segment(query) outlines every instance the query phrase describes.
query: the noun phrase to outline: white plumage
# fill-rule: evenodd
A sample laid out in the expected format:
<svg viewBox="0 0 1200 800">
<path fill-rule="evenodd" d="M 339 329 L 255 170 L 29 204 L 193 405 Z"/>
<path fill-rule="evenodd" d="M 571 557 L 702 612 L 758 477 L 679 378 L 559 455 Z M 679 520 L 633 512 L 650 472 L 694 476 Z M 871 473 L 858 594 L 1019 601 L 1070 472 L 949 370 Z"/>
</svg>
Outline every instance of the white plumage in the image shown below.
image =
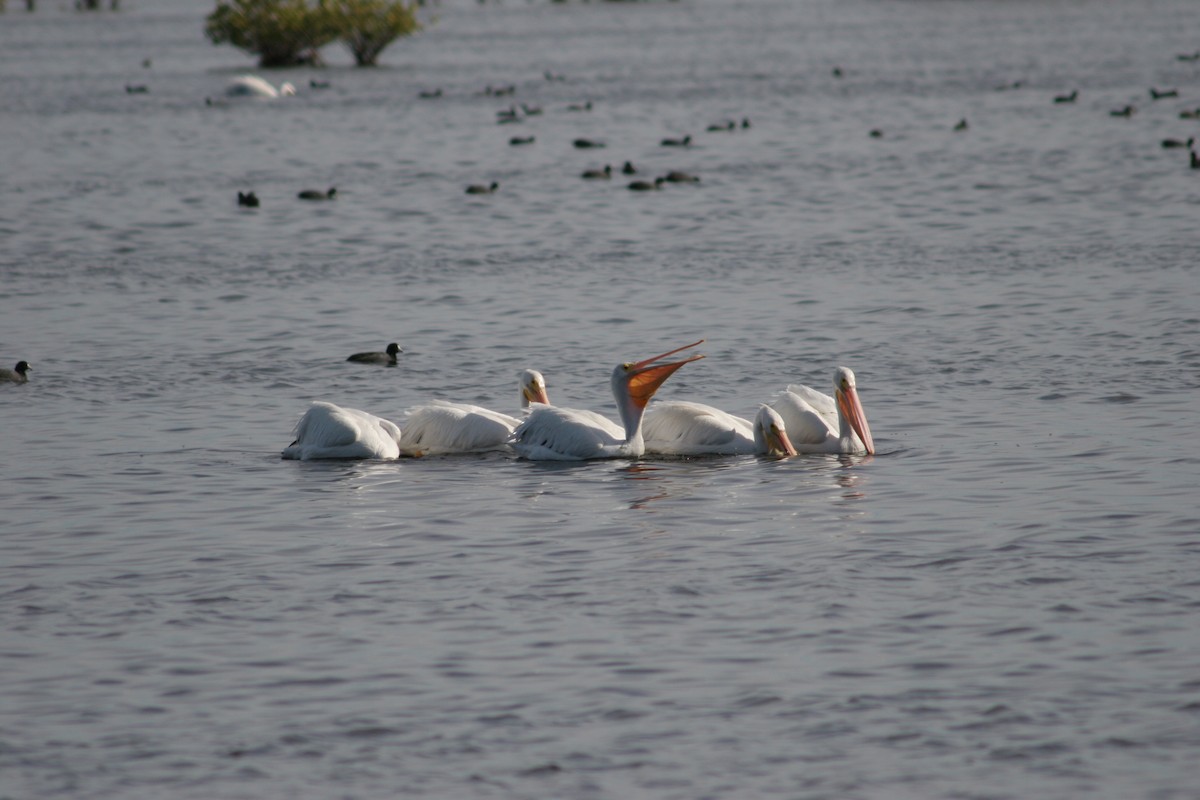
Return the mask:
<svg viewBox="0 0 1200 800">
<path fill-rule="evenodd" d="M 674 455 L 728 455 L 755 453 L 754 429 L 750 421 L 704 404 L 685 401 L 660 401 L 651 405 L 645 416 L 643 433 L 647 452 Z"/>
<path fill-rule="evenodd" d="M 668 401 L 654 403 L 647 411 L 644 422 L 645 452 L 669 455 L 691 456 L 702 455 L 737 455 L 750 454 L 795 455 L 782 419 L 774 410 L 765 405 L 760 408 L 753 422 L 707 405 L 685 401 Z"/>
<path fill-rule="evenodd" d="M 515 429 L 512 439 L 512 447 L 521 456 L 530 460 L 566 460 L 570 461 L 620 457 L 635 457 L 641 455 L 643 449 L 630 447 L 624 430 L 611 421 L 591 411 L 544 406 L 534 408 L 527 419 Z"/>
<path fill-rule="evenodd" d="M 411 409 L 404 427 L 400 448 L 402 455 L 417 456 L 483 452 L 509 449 L 508 439 L 521 421 L 517 418 L 475 405 L 438 401 Z M 545 383 L 542 373 L 535 370 L 525 370 L 520 374 L 519 389 L 522 409 L 528 409 L 531 403 L 549 404 Z"/>
<path fill-rule="evenodd" d="M 856 380 L 853 371 L 846 367 L 838 367 L 834 374 L 835 396 L 831 397 L 807 386 L 797 384 L 789 386 L 770 404 L 783 418 L 789 438 L 799 453 L 874 453 L 875 449 L 869 426 L 856 389 Z"/>
<path fill-rule="evenodd" d="M 283 96 L 296 95 L 296 88 L 289 82 L 282 83 L 278 89 L 262 78 L 252 75 L 243 75 L 233 79 L 227 84 L 225 92 L 228 97 L 244 97 L 277 98 Z"/>
<path fill-rule="evenodd" d="M 400 452 L 401 429 L 392 422 L 360 410 L 340 407 L 332 403 L 316 401 L 305 413 L 295 427 L 295 441 L 281 452 L 281 458 L 303 460 L 350 458 L 396 459 Z"/>
<path fill-rule="evenodd" d="M 532 460 L 583 460 L 605 458 L 639 458 L 645 451 L 642 430 L 642 417 L 647 403 L 663 382 L 680 367 L 704 356 L 695 355 L 683 360 L 661 364 L 654 363 L 670 355 L 700 344 L 703 340 L 639 362 L 626 362 L 614 368 L 610 382 L 622 423 L 622 427 L 591 411 L 542 406 L 536 406 L 514 432 L 511 440 L 513 449 L 522 457 Z"/>
</svg>

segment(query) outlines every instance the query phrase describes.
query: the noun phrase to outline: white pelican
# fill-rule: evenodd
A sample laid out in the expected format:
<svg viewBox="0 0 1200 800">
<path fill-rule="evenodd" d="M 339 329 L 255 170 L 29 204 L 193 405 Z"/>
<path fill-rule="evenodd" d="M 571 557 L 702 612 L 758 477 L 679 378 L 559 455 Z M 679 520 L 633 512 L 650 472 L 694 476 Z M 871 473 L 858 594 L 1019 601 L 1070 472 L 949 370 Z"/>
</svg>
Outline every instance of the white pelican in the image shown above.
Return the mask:
<svg viewBox="0 0 1200 800">
<path fill-rule="evenodd" d="M 331 403 L 316 401 L 295 426 L 295 441 L 281 452 L 281 458 L 301 460 L 351 458 L 395 459 L 399 456 L 400 428 L 393 423 L 360 410 L 340 407 Z"/>
<path fill-rule="evenodd" d="M 655 402 L 646 413 L 644 424 L 645 450 L 650 453 L 687 456 L 698 455 L 736 455 L 749 454 L 772 455 L 797 455 L 790 441 L 783 420 L 775 410 L 765 405 L 761 406 L 753 422 L 704 404 L 682 401 Z"/>
<path fill-rule="evenodd" d="M 226 86 L 225 94 L 229 97 L 247 97 L 274 98 L 295 95 L 296 91 L 294 85 L 289 82 L 282 83 L 278 89 L 260 77 L 252 75 L 245 75 L 232 79 Z"/>
<path fill-rule="evenodd" d="M 798 453 L 876 453 L 871 432 L 856 389 L 855 374 L 848 367 L 837 367 L 834 377 L 835 399 L 804 385 L 791 385 L 770 405 L 783 417 L 789 437 Z"/>
<path fill-rule="evenodd" d="M 28 378 L 27 373 L 31 368 L 27 361 L 22 360 L 17 362 L 14 369 L 4 368 L 0 369 L 0 382 L 23 383 L 28 383 Z"/>
<path fill-rule="evenodd" d="M 435 401 L 410 410 L 404 428 L 400 450 L 403 455 L 417 457 L 428 455 L 480 452 L 509 449 L 508 440 L 519 423 L 519 419 L 475 405 Z M 520 375 L 519 387 L 522 409 L 528 409 L 531 403 L 549 404 L 545 381 L 540 371 L 526 369 Z"/>
<path fill-rule="evenodd" d="M 611 385 L 623 426 L 618 426 L 594 412 L 537 405 L 514 432 L 511 442 L 513 448 L 519 455 L 532 460 L 582 460 L 602 458 L 638 458 L 645 452 L 641 420 L 647 403 L 661 385 L 681 366 L 705 356 L 696 354 L 682 360 L 660 364 L 653 363 L 666 357 L 700 344 L 702 340 L 639 362 L 627 362 L 614 367 L 611 379 Z"/>
</svg>

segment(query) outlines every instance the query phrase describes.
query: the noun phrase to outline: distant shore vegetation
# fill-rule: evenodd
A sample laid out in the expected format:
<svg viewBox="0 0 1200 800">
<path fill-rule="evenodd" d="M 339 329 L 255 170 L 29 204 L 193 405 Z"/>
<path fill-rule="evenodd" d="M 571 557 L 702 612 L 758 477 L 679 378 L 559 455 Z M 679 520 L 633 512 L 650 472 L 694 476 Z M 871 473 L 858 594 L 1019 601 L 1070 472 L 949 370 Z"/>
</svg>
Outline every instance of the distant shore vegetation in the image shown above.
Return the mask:
<svg viewBox="0 0 1200 800">
<path fill-rule="evenodd" d="M 351 50 L 358 66 L 374 66 L 383 50 L 398 38 L 412 34 L 422 28 L 416 16 L 417 0 L 317 0 L 316 4 L 305 0 L 218 0 L 215 10 L 206 18 L 205 33 L 215 45 L 228 44 L 258 57 L 260 68 L 323 64 L 319 49 L 335 41 L 341 41 Z"/>
</svg>

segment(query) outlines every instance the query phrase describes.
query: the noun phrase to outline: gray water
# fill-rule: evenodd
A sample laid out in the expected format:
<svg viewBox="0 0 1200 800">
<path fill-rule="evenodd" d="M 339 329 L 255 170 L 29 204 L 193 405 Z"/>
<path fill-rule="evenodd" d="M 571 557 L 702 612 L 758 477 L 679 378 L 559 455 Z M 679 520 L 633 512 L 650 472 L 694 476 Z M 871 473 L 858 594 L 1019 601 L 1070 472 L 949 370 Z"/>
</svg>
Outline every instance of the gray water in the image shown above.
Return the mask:
<svg viewBox="0 0 1200 800">
<path fill-rule="evenodd" d="M 265 73 L 302 90 L 289 100 L 205 105 L 254 61 L 202 37 L 205 3 L 148 0 L 89 15 L 46 3 L 0 15 L 0 362 L 33 364 L 30 384 L 0 386 L 0 798 L 1195 798 L 1200 738 L 1200 513 L 1197 509 L 1200 360 L 1200 173 L 1159 140 L 1200 134 L 1178 111 L 1200 106 L 1200 64 L 1175 58 L 1200 49 L 1196 10 L 1188 0 L 1104 2 L 686 0 L 647 4 L 443 2 L 427 31 L 386 51 L 379 69 L 359 70 L 334 46 L 326 69 Z M 853 367 L 880 453 L 873 457 L 723 458 L 544 465 L 495 454 L 386 462 L 284 462 L 277 457 L 310 400 L 329 400 L 402 421 L 406 407 L 437 397 L 514 409 L 518 369 L 543 370 L 553 402 L 615 413 L 606 378 L 613 365 L 705 337 L 706 358 L 676 373 L 659 397 L 703 401 L 744 415 L 792 381 L 826 388 L 838 363 Z M 628 159 L 649 175 L 688 169 L 702 182 L 641 195 L 578 173 Z M 345 355 L 395 341 L 406 349 L 396 369 L 345 364 Z M 542 106 L 544 114 L 501 126 L 494 115 L 514 102 Z M 299 202 L 301 188 L 339 188 L 333 203 Z M 708 134 L 707 124 L 747 117 L 751 128 Z M 496 180 L 496 195 L 468 198 L 465 185 Z M 660 138 L 692 134 L 692 148 L 661 148 Z M 238 209 L 235 193 L 252 189 L 263 207 Z M 1178 88 L 1179 98 L 1151 101 L 1148 88 Z M 583 136 L 605 140 L 602 151 L 571 148 Z M 481 93 L 513 83 L 512 99 Z"/>
</svg>

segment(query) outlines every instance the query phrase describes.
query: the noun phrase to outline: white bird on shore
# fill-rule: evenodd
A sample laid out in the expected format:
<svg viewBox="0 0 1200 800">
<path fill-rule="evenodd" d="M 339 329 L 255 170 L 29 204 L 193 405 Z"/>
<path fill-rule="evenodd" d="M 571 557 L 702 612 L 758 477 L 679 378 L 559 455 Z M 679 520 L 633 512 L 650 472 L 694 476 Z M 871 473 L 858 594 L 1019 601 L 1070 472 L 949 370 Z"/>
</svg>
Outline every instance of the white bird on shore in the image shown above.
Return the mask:
<svg viewBox="0 0 1200 800">
<path fill-rule="evenodd" d="M 508 440 L 521 419 L 475 405 L 438 401 L 410 409 L 404 427 L 400 451 L 403 455 L 416 457 L 431 455 L 483 452 L 509 449 Z M 539 371 L 526 369 L 520 373 L 519 386 L 521 409 L 528 409 L 531 403 L 549 404 L 544 377 Z"/>
<path fill-rule="evenodd" d="M 611 385 L 622 423 L 621 427 L 591 411 L 559 408 L 551 406 L 536 406 L 513 433 L 512 447 L 522 457 L 532 460 L 582 460 L 606 458 L 638 458 L 645 452 L 642 430 L 642 419 L 647 403 L 661 385 L 679 368 L 705 356 L 697 354 L 682 360 L 660 364 L 655 363 L 671 355 L 700 344 L 702 340 L 639 362 L 628 362 L 617 365 L 612 372 Z"/>
<path fill-rule="evenodd" d="M 360 410 L 340 407 L 331 403 L 316 400 L 295 426 L 295 441 L 281 452 L 282 459 L 308 460 L 321 459 L 394 459 L 398 457 L 401 431 L 394 423 Z"/>
<path fill-rule="evenodd" d="M 798 453 L 876 453 L 867 419 L 857 392 L 855 376 L 852 370 L 846 367 L 838 367 L 834 374 L 835 398 L 803 385 L 790 385 L 771 405 L 783 418 L 789 438 Z"/>
<path fill-rule="evenodd" d="M 686 456 L 707 455 L 797 455 L 790 441 L 783 420 L 775 410 L 765 405 L 761 406 L 753 422 L 704 404 L 682 401 L 664 401 L 650 405 L 643 422 L 646 453 Z"/>
</svg>

